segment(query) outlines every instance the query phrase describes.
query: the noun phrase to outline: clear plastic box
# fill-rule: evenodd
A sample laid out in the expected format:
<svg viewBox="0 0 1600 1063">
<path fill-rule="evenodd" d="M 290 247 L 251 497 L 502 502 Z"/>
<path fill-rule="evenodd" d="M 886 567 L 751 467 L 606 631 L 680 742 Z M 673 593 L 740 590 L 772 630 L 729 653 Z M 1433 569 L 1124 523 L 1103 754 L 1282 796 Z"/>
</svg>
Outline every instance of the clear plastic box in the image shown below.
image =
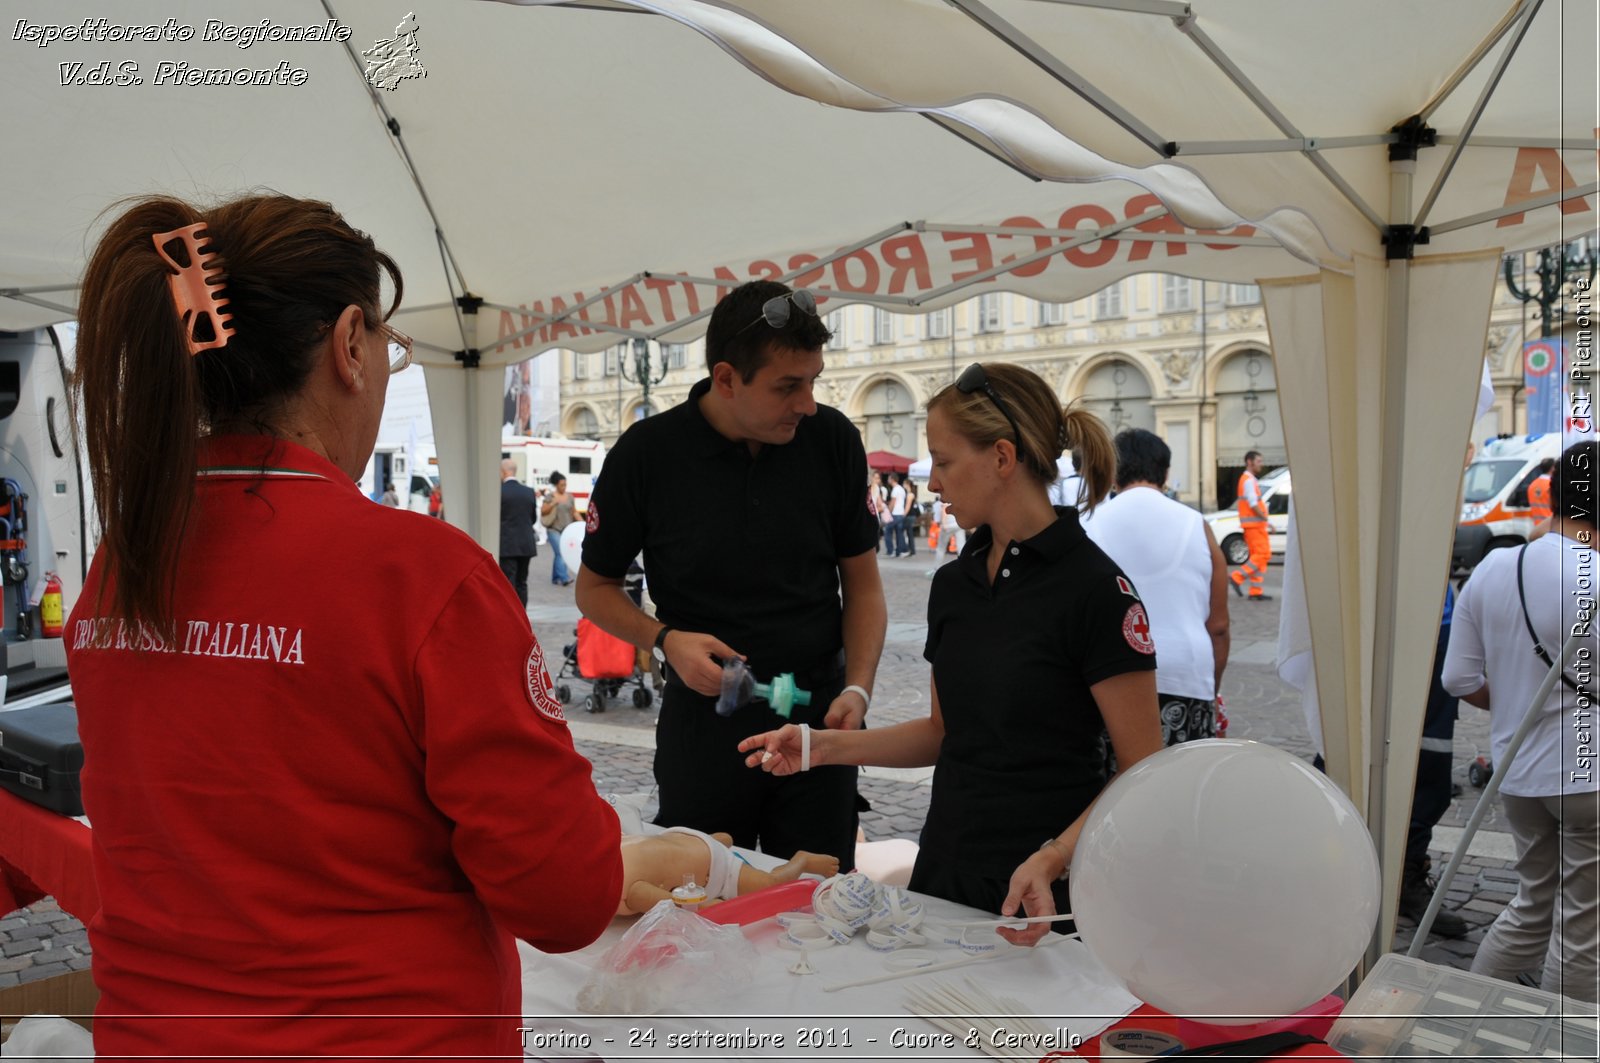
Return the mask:
<svg viewBox="0 0 1600 1063">
<path fill-rule="evenodd" d="M 1595 1006 L 1547 992 L 1395 954 L 1387 954 L 1374 966 L 1326 1037 L 1327 1042 L 1344 1055 L 1370 1061 L 1407 1060 L 1430 1057 L 1451 1058 L 1493 1057 L 1511 1061 L 1596 1060 L 1600 1045 Z"/>
</svg>

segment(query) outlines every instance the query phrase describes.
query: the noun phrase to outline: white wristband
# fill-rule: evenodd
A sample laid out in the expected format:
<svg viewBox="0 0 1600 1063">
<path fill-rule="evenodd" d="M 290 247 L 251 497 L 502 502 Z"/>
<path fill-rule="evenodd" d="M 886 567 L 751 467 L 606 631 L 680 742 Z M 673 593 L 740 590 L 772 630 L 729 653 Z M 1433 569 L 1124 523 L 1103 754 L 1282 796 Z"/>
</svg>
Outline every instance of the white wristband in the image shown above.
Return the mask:
<svg viewBox="0 0 1600 1063">
<path fill-rule="evenodd" d="M 810 727 L 802 722 L 799 726 L 801 741 L 801 757 L 800 772 L 811 770 L 811 748 Z"/>
<path fill-rule="evenodd" d="M 843 688 L 841 694 L 853 692 L 857 694 L 862 698 L 865 708 L 870 710 L 871 696 L 868 691 L 859 685 L 852 684 Z"/>
</svg>

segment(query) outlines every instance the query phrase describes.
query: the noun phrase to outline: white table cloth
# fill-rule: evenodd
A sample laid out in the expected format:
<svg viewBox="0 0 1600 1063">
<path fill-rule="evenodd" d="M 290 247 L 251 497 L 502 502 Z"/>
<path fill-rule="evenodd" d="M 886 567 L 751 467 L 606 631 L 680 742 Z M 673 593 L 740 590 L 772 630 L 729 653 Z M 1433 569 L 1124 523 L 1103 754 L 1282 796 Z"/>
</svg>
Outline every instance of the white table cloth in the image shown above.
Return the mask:
<svg viewBox="0 0 1600 1063">
<path fill-rule="evenodd" d="M 645 1016 L 587 1015 L 577 1009 L 576 996 L 608 949 L 635 923 L 633 917 L 616 920 L 597 942 L 580 952 L 551 957 L 522 944 L 526 1056 L 536 1059 L 906 1059 L 987 1058 L 999 1050 L 958 1036 L 950 1039 L 933 1024 L 907 1011 L 906 999 L 913 986 L 943 984 L 965 989 L 968 978 L 994 997 L 1010 998 L 1029 1019 L 1013 1025 L 1019 1039 L 1013 1057 L 1033 1061 L 1091 1039 L 1139 1005 L 1078 941 L 1052 936 L 1033 950 L 1001 943 L 987 958 L 961 967 L 829 992 L 826 987 L 887 973 L 886 958 L 920 954 L 937 963 L 970 955 L 953 946 L 928 946 L 884 954 L 868 947 L 861 932 L 849 944 L 806 952 L 814 975 L 789 974 L 800 953 L 777 946 L 782 930 L 772 917 L 743 928 L 758 954 L 755 974 L 733 995 L 669 1004 L 665 1013 Z M 927 919 L 949 921 L 989 919 L 993 915 L 935 898 L 913 895 L 923 903 Z M 1049 1043 L 1030 1041 L 1027 1034 L 1048 1033 Z"/>
</svg>

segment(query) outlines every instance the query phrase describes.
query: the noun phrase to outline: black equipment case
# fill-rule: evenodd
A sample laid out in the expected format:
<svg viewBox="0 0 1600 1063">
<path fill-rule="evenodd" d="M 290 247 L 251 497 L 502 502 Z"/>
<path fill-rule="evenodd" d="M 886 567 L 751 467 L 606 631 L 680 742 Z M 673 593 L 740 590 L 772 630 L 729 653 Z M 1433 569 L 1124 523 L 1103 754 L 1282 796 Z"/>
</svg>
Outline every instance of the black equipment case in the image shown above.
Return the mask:
<svg viewBox="0 0 1600 1063">
<path fill-rule="evenodd" d="M 0 710 L 0 788 L 50 810 L 70 816 L 82 815 L 80 776 L 84 756 L 78 733 L 75 706 L 69 701 L 15 710 Z"/>
</svg>

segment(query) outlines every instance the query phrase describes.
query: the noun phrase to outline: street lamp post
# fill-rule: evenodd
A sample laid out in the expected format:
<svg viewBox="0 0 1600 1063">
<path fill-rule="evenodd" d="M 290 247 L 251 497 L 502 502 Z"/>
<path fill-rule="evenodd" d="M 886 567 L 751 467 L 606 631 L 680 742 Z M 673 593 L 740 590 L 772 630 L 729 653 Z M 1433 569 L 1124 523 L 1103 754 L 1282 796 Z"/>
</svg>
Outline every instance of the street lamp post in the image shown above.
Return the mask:
<svg viewBox="0 0 1600 1063">
<path fill-rule="evenodd" d="M 662 352 L 658 370 L 652 366 L 648 339 L 637 337 L 632 340 L 633 367 L 630 374 L 627 358 L 619 358 L 619 374 L 630 383 L 640 386 L 642 393 L 642 406 L 647 417 L 650 411 L 649 396 L 651 387 L 661 383 L 668 370 L 666 354 Z"/>
<path fill-rule="evenodd" d="M 1512 259 L 1508 256 L 1504 262 L 1505 281 L 1512 295 L 1524 303 L 1533 302 L 1539 305 L 1541 325 L 1540 338 L 1550 338 L 1554 333 L 1554 307 L 1562 300 L 1567 284 L 1578 281 L 1579 275 L 1586 272 L 1588 279 L 1592 281 L 1596 273 L 1596 254 L 1588 246 L 1574 255 L 1571 243 L 1558 249 L 1545 248 L 1538 251 L 1538 265 L 1535 270 L 1539 283 L 1537 290 L 1519 288 L 1514 276 Z"/>
</svg>

